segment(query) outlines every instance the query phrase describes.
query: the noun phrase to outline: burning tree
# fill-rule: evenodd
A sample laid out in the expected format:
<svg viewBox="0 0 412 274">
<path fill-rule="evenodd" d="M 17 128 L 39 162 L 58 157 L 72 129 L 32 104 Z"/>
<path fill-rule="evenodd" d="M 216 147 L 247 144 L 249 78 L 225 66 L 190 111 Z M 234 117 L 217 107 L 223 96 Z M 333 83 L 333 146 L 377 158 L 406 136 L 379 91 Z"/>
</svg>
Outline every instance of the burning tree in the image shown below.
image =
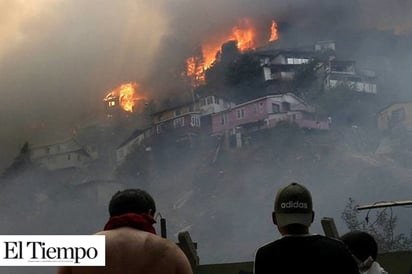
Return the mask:
<svg viewBox="0 0 412 274">
<path fill-rule="evenodd" d="M 186 61 L 186 71 L 185 75 L 192 80 L 188 81 L 191 83 L 192 87 L 196 87 L 205 83 L 206 79 L 205 75 L 206 71 L 216 64 L 223 51 L 222 46 L 230 41 L 234 41 L 238 50 L 243 53 L 256 48 L 257 30 L 250 18 L 243 18 L 231 29 L 229 33 L 223 34 L 217 34 L 213 37 L 208 37 L 207 41 L 203 42 L 201 45 L 201 54 L 194 56 L 190 56 Z M 278 40 L 277 27 L 277 23 L 273 19 L 271 27 L 271 34 L 269 40 L 271 42 Z"/>
</svg>

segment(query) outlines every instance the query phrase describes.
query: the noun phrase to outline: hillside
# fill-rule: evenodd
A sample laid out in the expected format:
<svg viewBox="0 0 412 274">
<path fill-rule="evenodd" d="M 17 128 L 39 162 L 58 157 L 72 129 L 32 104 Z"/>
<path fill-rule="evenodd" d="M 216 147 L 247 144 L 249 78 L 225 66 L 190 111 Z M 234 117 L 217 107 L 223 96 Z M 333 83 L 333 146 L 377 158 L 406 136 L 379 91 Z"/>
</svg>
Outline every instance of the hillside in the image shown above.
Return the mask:
<svg viewBox="0 0 412 274">
<path fill-rule="evenodd" d="M 168 151 L 154 149 L 151 158 L 141 166 L 146 172 L 147 188 L 153 193 L 159 202 L 159 210 L 163 216 L 167 218 L 169 234 L 172 238 L 180 230 L 189 230 L 194 240 L 198 242 L 201 261 L 205 263 L 250 260 L 259 244 L 270 240 L 277 233 L 271 222 L 270 216 L 273 205 L 274 193 L 279 186 L 292 181 L 298 181 L 308 186 L 313 192 L 317 216 L 315 221 L 314 230 L 321 234 L 320 219 L 326 216 L 333 217 L 342 233 L 346 229 L 341 218 L 341 214 L 350 197 L 361 204 L 383 201 L 409 199 L 408 194 L 412 187 L 408 180 L 412 174 L 412 169 L 404 167 L 395 161 L 373 154 L 380 141 L 379 133 L 359 128 L 345 128 L 335 129 L 330 132 L 308 132 L 292 127 L 283 127 L 270 130 L 250 136 L 249 144 L 239 149 L 221 149 L 215 159 L 215 144 L 210 142 L 203 142 L 192 148 L 180 148 L 168 146 Z M 401 209 L 394 213 L 399 216 L 399 229 L 407 233 L 411 224 Z"/>
<path fill-rule="evenodd" d="M 277 188 L 292 181 L 296 181 L 305 185 L 312 191 L 316 215 L 312 232 L 323 233 L 320 224 L 321 217 L 333 217 L 341 234 L 347 230 L 340 216 L 351 197 L 359 204 L 369 204 L 379 201 L 410 200 L 412 191 L 410 180 L 412 176 L 411 156 L 400 146 L 384 156 L 375 153 L 384 140 L 374 127 L 377 111 L 397 97 L 386 94 L 384 88 L 376 95 L 361 94 L 346 87 L 338 87 L 326 93 L 310 72 L 299 75 L 303 82 L 289 83 L 286 88 L 294 87 L 303 98 L 315 106 L 319 115 L 333 118 L 331 131 L 305 131 L 290 125 L 286 125 L 247 135 L 242 148 L 226 147 L 223 142 L 203 134 L 190 146 L 177 143 L 169 136 L 153 144 L 148 151 L 145 147 L 138 147 L 112 175 L 115 148 L 136 128 L 123 127 L 117 128 L 108 127 L 93 129 L 85 135 L 87 140 L 99 143 L 100 159 L 85 169 L 68 169 L 51 172 L 27 164 L 26 157 L 17 157 L 16 165 L 11 167 L 12 177 L 1 180 L 0 209 L 2 223 L 0 234 L 89 234 L 102 229 L 107 219 L 107 203 L 113 193 L 120 189 L 131 187 L 144 188 L 152 194 L 157 202 L 158 212 L 167 220 L 168 238 L 176 241 L 178 232 L 184 230 L 189 231 L 193 240 L 197 242 L 201 264 L 247 261 L 251 261 L 258 246 L 280 236 L 271 222 L 274 196 Z M 257 61 L 247 54 L 243 60 L 227 67 L 231 81 L 227 82 L 222 75 L 218 80 L 198 89 L 197 94 L 211 94 L 217 91 L 227 91 L 225 95 L 241 101 L 268 93 L 266 87 L 256 73 L 252 65 Z M 396 232 L 408 234 L 412 224 L 409 208 L 394 208 L 390 214 L 398 218 Z M 361 212 L 362 218 L 369 214 L 371 222 L 376 220 L 376 212 Z M 214 70 L 210 70 L 209 79 L 214 79 L 212 72 L 221 73 L 218 62 Z"/>
<path fill-rule="evenodd" d="M 158 212 L 167 220 L 168 238 L 176 241 L 178 231 L 189 230 L 193 240 L 197 242 L 201 264 L 241 261 L 251 261 L 258 245 L 280 236 L 271 222 L 274 194 L 278 187 L 291 181 L 297 181 L 307 185 L 313 194 L 316 214 L 313 232 L 322 233 L 320 219 L 326 216 L 334 218 L 341 233 L 347 230 L 340 217 L 350 196 L 361 205 L 380 201 L 403 200 L 410 199 L 412 170 L 392 159 L 379 157 L 374 153 L 381 139 L 375 131 L 358 128 L 334 128 L 329 132 L 303 131 L 292 126 L 285 126 L 250 135 L 248 144 L 238 149 L 221 147 L 217 154 L 215 141 L 204 136 L 193 147 L 181 146 L 168 142 L 155 144 L 150 152 L 137 150 L 129 158 L 123 167 L 118 169 L 117 177 L 109 180 L 79 181 L 79 178 L 88 178 L 84 171 L 67 170 L 50 173 L 35 167 L 12 179 L 2 182 L 1 203 L 2 223 L 0 234 L 88 234 L 101 229 L 107 218 L 107 201 L 116 190 L 127 187 L 141 187 L 151 192 L 157 201 Z M 398 208 L 392 210 L 398 218 L 398 231 L 407 233 L 412 225 L 408 209 Z M 370 213 L 371 222 L 376 214 Z"/>
</svg>

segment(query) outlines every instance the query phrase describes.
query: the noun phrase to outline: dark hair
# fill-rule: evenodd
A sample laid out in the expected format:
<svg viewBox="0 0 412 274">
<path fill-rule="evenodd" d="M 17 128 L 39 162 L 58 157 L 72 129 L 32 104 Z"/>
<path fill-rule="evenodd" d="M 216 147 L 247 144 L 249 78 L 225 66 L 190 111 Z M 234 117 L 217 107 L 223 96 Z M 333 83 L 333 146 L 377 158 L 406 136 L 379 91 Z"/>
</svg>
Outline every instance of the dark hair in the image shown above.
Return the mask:
<svg viewBox="0 0 412 274">
<path fill-rule="evenodd" d="M 156 208 L 154 200 L 150 194 L 143 190 L 139 189 L 125 189 L 127 190 L 118 191 L 113 195 L 109 204 L 109 212 L 110 216 L 115 216 L 124 214 L 129 213 L 135 213 L 139 214 L 144 213 L 148 213 L 150 209 L 150 213 L 153 217 L 157 209 Z"/>
<path fill-rule="evenodd" d="M 360 231 L 352 231 L 342 235 L 341 239 L 347 246 L 354 256 L 355 256 L 361 261 L 365 261 L 369 256 L 376 260 L 378 251 L 378 247 L 376 242 L 373 236 L 366 232 Z"/>
</svg>

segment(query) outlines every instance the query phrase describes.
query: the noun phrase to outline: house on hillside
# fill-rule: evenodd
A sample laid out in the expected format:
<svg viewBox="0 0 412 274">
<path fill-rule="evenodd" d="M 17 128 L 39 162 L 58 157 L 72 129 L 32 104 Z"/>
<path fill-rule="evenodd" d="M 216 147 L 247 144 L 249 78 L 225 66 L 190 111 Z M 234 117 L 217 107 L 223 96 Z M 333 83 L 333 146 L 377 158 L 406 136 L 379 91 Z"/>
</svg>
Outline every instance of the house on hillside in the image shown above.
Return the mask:
<svg viewBox="0 0 412 274">
<path fill-rule="evenodd" d="M 212 96 L 207 96 L 199 99 L 196 103 L 197 106 L 198 104 L 198 108 L 201 112 L 201 115 L 204 116 L 216 113 L 224 110 L 234 105 L 234 104 L 226 100 L 219 96 L 211 95 Z"/>
<path fill-rule="evenodd" d="M 386 132 L 390 132 L 394 130 L 402 129 L 406 129 L 408 131 L 412 131 L 412 102 L 403 102 L 401 103 L 395 103 L 388 106 L 379 112 L 377 120 L 378 127 L 381 131 Z"/>
<path fill-rule="evenodd" d="M 377 94 L 376 72 L 369 70 L 357 70 L 355 61 L 341 60 L 331 60 L 329 63 L 325 80 L 325 87 L 329 89 L 334 88 L 340 86 L 345 86 L 350 88 L 356 91 L 371 94 Z"/>
<path fill-rule="evenodd" d="M 219 113 L 212 115 L 212 133 L 217 136 L 227 134 L 235 134 L 240 130 L 247 132 L 256 131 L 262 129 L 275 127 L 281 121 L 285 121 L 297 124 L 300 128 L 327 130 L 330 127 L 328 119 L 317 119 L 314 108 L 310 106 L 302 99 L 291 93 L 283 94 L 269 95 L 239 104 Z"/>
<path fill-rule="evenodd" d="M 235 105 L 235 104 L 219 96 L 214 95 L 210 95 L 199 99 L 196 104 L 201 113 L 201 124 L 202 132 L 207 133 L 212 133 L 212 114 L 214 114 L 225 110 Z"/>
<path fill-rule="evenodd" d="M 30 150 L 30 158 L 32 162 L 37 164 L 40 166 L 49 170 L 56 170 L 70 168 L 85 168 L 92 162 L 97 159 L 98 155 L 96 148 L 94 145 L 84 146 L 77 142 L 75 139 L 72 138 L 64 141 L 51 144 L 44 145 L 32 147 Z"/>
<path fill-rule="evenodd" d="M 321 41 L 317 41 L 314 46 L 315 51 L 319 52 L 334 51 L 336 50 L 336 45 L 335 41 L 331 40 L 325 40 Z"/>
<path fill-rule="evenodd" d="M 274 50 L 276 51 L 261 50 L 255 53 L 260 57 L 262 69 L 263 67 L 264 80 L 267 81 L 287 81 L 294 80 L 297 73 L 303 64 L 307 64 L 313 60 L 316 55 L 314 51 L 285 49 L 283 50 Z"/>
<path fill-rule="evenodd" d="M 128 155 L 139 147 L 143 145 L 148 145 L 146 144 L 150 143 L 150 138 L 152 134 L 152 128 L 149 128 L 145 129 L 138 129 L 136 130 L 126 139 L 116 148 L 116 161 L 117 165 L 120 165 L 125 160 Z"/>
<path fill-rule="evenodd" d="M 219 96 L 214 95 L 210 95 L 198 99 L 198 100 L 186 103 L 179 106 L 163 110 L 152 114 L 152 124 L 154 128 L 154 134 L 159 135 L 165 132 L 184 132 L 191 131 L 197 134 L 201 131 L 204 133 L 211 133 L 211 115 L 227 109 L 234 105 L 234 103 L 228 101 Z"/>
<path fill-rule="evenodd" d="M 177 141 L 187 141 L 191 142 L 192 138 L 199 135 L 201 130 L 201 112 L 194 103 L 189 103 L 183 105 L 168 109 L 167 109 L 154 113 L 151 115 L 153 131 L 153 138 L 163 136 L 167 134 L 170 138 L 173 138 Z"/>
</svg>

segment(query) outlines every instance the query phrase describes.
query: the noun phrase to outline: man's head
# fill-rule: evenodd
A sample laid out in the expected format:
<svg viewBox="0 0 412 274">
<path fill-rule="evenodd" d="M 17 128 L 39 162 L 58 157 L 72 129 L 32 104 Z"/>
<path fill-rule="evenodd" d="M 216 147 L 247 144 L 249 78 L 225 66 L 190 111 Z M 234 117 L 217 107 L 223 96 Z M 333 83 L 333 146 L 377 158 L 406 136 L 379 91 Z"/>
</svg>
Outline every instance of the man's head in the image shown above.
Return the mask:
<svg viewBox="0 0 412 274">
<path fill-rule="evenodd" d="M 280 228 L 291 225 L 300 225 L 305 227 L 309 227 L 313 221 L 314 217 L 313 207 L 312 202 L 312 198 L 310 192 L 303 186 L 295 182 L 294 182 L 284 187 L 279 189 L 276 195 L 274 207 L 273 218 L 274 223 Z"/>
<path fill-rule="evenodd" d="M 360 231 L 352 231 L 342 235 L 341 239 L 348 247 L 354 256 L 362 262 L 366 260 L 370 256 L 374 260 L 376 260 L 378 252 L 378 247 L 376 242 L 373 236 L 366 232 Z"/>
<path fill-rule="evenodd" d="M 127 190 L 119 191 L 114 194 L 109 204 L 109 210 L 110 216 L 116 216 L 128 213 L 133 213 L 140 214 L 145 213 L 154 216 L 156 209 L 155 203 L 153 198 L 146 191 L 138 189 L 125 189 Z"/>
</svg>

